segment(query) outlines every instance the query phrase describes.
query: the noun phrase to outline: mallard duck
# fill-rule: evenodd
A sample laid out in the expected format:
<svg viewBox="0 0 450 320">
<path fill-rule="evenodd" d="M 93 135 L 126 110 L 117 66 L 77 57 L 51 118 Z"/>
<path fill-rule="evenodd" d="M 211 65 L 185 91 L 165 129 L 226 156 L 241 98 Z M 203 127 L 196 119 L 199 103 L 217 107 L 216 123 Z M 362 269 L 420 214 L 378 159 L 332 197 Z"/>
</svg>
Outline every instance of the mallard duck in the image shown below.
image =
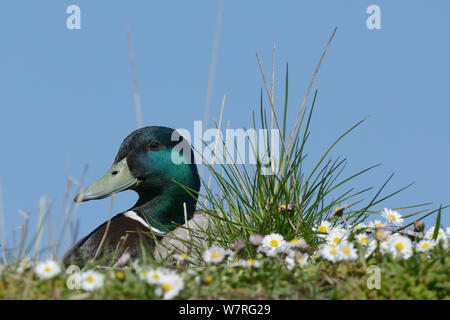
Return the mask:
<svg viewBox="0 0 450 320">
<path fill-rule="evenodd" d="M 81 202 L 109 197 L 113 194 L 126 190 L 134 190 L 140 196 L 135 205 L 125 212 L 119 213 L 112 218 L 102 245 L 96 257 L 96 253 L 104 236 L 108 220 L 79 241 L 64 254 L 63 261 L 65 265 L 73 264 L 82 265 L 93 258 L 100 259 L 103 264 L 110 265 L 117 259 L 126 254 L 133 260 L 138 259 L 141 255 L 143 247 L 152 250 L 155 245 L 155 237 L 160 241 L 167 233 L 186 223 L 184 202 L 186 206 L 186 213 L 188 221 L 193 217 L 197 200 L 196 195 L 200 188 L 200 181 L 192 150 L 186 140 L 175 130 L 170 128 L 157 126 L 150 126 L 136 130 L 126 137 L 122 143 L 111 167 L 101 179 L 84 189 L 75 197 L 74 201 Z"/>
</svg>

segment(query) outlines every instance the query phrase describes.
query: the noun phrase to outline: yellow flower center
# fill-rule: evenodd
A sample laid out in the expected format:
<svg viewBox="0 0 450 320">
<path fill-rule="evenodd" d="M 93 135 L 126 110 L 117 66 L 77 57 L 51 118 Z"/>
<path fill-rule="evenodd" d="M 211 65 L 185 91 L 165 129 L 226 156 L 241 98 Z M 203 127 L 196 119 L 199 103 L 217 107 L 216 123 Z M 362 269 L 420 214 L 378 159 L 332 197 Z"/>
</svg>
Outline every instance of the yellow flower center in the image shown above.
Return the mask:
<svg viewBox="0 0 450 320">
<path fill-rule="evenodd" d="M 299 254 L 301 255 L 297 255 L 297 260 L 301 262 L 305 260 L 304 259 L 303 255 Z"/>
<path fill-rule="evenodd" d="M 49 266 L 45 267 L 44 272 L 48 273 L 49 272 L 52 270 L 51 267 L 47 267 Z"/>
<path fill-rule="evenodd" d="M 347 247 L 345 248 L 344 248 L 343 252 L 348 255 L 350 253 L 350 249 Z"/>
<path fill-rule="evenodd" d="M 341 238 L 337 237 L 336 237 L 332 240 L 336 243 L 340 243 L 339 242 Z"/>
<path fill-rule="evenodd" d="M 400 251 L 403 250 L 404 246 L 402 243 L 397 243 L 395 246 L 396 249 Z"/>
<path fill-rule="evenodd" d="M 87 279 L 87 282 L 92 283 L 96 280 L 91 276 Z"/>
<path fill-rule="evenodd" d="M 362 238 L 361 241 L 363 243 L 367 243 L 368 242 L 368 238 Z"/>
<path fill-rule="evenodd" d="M 221 256 L 220 255 L 219 253 L 215 251 L 215 252 L 212 253 L 212 257 L 213 259 L 217 259 Z"/>
<path fill-rule="evenodd" d="M 388 218 L 393 219 L 391 220 L 396 221 L 396 217 L 395 216 L 391 214 L 392 215 L 388 215 Z"/>
<path fill-rule="evenodd" d="M 213 277 L 212 276 L 208 276 L 205 278 L 205 282 L 209 284 L 210 283 L 213 281 Z"/>
<path fill-rule="evenodd" d="M 431 245 L 428 243 L 426 243 L 422 245 L 422 248 L 427 248 Z"/>
<path fill-rule="evenodd" d="M 331 248 L 333 249 L 329 252 L 334 255 L 338 252 L 337 251 L 335 248 Z"/>
<path fill-rule="evenodd" d="M 248 263 L 251 265 L 255 264 L 255 260 L 254 259 L 250 259 L 249 258 Z"/>
<path fill-rule="evenodd" d="M 184 259 L 188 258 L 188 255 L 185 253 L 184 253 L 180 256 Z"/>
<path fill-rule="evenodd" d="M 325 233 L 327 230 L 328 229 L 324 226 L 320 226 L 319 228 L 319 232 Z"/>
<path fill-rule="evenodd" d="M 162 288 L 164 292 L 165 292 L 169 291 L 171 287 L 170 288 L 170 284 L 166 283 L 164 283 L 163 285 L 162 283 Z"/>
<path fill-rule="evenodd" d="M 274 239 L 275 240 L 270 241 L 270 245 L 273 247 L 277 247 L 279 243 L 278 242 L 278 241 Z"/>
<path fill-rule="evenodd" d="M 116 273 L 116 278 L 119 280 L 123 280 L 125 277 L 124 273 L 121 271 L 120 271 Z"/>
<path fill-rule="evenodd" d="M 292 244 L 295 244 L 299 242 L 299 240 L 297 239 L 293 239 L 289 242 Z"/>
<path fill-rule="evenodd" d="M 159 279 L 160 278 L 158 274 L 157 275 L 156 273 L 152 275 L 152 278 L 155 279 Z"/>
</svg>

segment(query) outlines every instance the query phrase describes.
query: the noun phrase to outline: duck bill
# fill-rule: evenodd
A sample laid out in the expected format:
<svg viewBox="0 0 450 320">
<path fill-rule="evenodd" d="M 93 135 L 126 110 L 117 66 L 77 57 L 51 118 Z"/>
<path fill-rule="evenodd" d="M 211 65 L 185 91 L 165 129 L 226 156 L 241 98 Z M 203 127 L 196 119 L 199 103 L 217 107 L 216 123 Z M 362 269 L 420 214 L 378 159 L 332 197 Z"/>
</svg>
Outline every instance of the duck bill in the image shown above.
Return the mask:
<svg viewBox="0 0 450 320">
<path fill-rule="evenodd" d="M 102 178 L 84 189 L 75 197 L 74 202 L 82 202 L 91 200 L 102 199 L 110 196 L 113 194 L 129 189 L 138 184 L 138 179 L 133 176 L 130 171 L 127 164 L 126 157 L 120 161 L 112 165 L 112 166 Z"/>
</svg>

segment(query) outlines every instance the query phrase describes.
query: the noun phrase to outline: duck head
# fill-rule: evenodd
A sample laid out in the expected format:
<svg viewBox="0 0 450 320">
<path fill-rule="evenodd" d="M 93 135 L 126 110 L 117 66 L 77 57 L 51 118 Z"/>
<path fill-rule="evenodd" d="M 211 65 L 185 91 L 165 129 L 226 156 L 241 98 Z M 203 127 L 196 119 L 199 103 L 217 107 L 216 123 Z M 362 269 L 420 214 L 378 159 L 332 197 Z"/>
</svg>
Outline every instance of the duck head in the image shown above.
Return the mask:
<svg viewBox="0 0 450 320">
<path fill-rule="evenodd" d="M 187 215 L 189 220 L 193 215 L 197 200 L 196 195 L 200 188 L 200 181 L 193 154 L 188 142 L 175 130 L 167 127 L 149 126 L 137 130 L 131 133 L 122 143 L 112 166 L 101 179 L 81 191 L 73 200 L 80 202 L 109 197 L 113 194 L 126 190 L 133 190 L 138 193 L 139 198 L 135 205 L 130 209 L 146 219 L 151 226 L 163 232 L 167 232 L 184 223 L 184 210 L 183 203 L 186 203 Z M 196 191 L 190 194 L 181 185 Z"/>
</svg>

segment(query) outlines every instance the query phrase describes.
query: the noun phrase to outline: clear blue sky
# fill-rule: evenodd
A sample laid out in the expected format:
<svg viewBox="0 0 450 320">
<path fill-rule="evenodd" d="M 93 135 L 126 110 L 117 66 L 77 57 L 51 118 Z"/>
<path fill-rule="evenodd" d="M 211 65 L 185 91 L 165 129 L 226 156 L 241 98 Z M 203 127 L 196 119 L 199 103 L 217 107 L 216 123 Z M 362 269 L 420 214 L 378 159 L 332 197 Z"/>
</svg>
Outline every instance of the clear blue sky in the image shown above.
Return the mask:
<svg viewBox="0 0 450 320">
<path fill-rule="evenodd" d="M 90 164 L 86 180 L 89 184 L 103 175 L 111 164 L 121 142 L 136 126 L 132 79 L 124 25 L 130 24 L 145 125 L 156 125 L 192 129 L 194 120 L 203 119 L 219 1 L 35 1 L 5 0 L 0 2 L 0 30 L 2 46 L 0 53 L 0 141 L 1 147 L 0 172 L 7 231 L 23 222 L 18 209 L 36 214 L 41 195 L 54 200 L 53 220 L 62 204 L 69 161 L 71 175 L 80 179 L 83 165 Z M 217 119 L 222 95 L 227 94 L 224 117 L 234 128 L 251 127 L 251 111 L 258 108 L 260 90 L 263 86 L 255 54 L 259 53 L 268 74 L 271 67 L 272 45 L 276 44 L 276 83 L 275 104 L 282 106 L 285 63 L 289 62 L 290 88 L 290 114 L 295 117 L 319 57 L 334 27 L 339 27 L 313 88 L 319 92 L 308 151 L 313 159 L 317 158 L 335 138 L 359 120 L 368 116 L 367 121 L 337 147 L 333 155 L 349 158 L 348 174 L 380 162 L 384 164 L 360 179 L 354 187 L 380 186 L 391 173 L 396 172 L 386 192 L 416 181 L 415 185 L 384 204 L 389 208 L 433 201 L 433 207 L 450 203 L 449 181 L 450 135 L 450 91 L 448 87 L 450 47 L 448 39 L 450 3 L 445 1 L 382 1 L 378 0 L 280 1 L 237 1 L 225 0 L 218 51 L 216 73 L 211 102 L 211 115 Z M 86 234 L 108 218 L 109 199 L 82 203 L 76 215 L 80 222 L 79 236 Z M 71 3 L 81 7 L 81 30 L 68 30 L 66 9 Z M 368 30 L 366 9 L 372 3 L 381 7 L 381 30 Z M 114 212 L 130 208 L 137 196 L 129 191 L 116 196 Z M 447 227 L 450 221 L 447 208 L 442 223 Z M 428 227 L 434 223 L 434 218 L 426 220 Z"/>
</svg>

